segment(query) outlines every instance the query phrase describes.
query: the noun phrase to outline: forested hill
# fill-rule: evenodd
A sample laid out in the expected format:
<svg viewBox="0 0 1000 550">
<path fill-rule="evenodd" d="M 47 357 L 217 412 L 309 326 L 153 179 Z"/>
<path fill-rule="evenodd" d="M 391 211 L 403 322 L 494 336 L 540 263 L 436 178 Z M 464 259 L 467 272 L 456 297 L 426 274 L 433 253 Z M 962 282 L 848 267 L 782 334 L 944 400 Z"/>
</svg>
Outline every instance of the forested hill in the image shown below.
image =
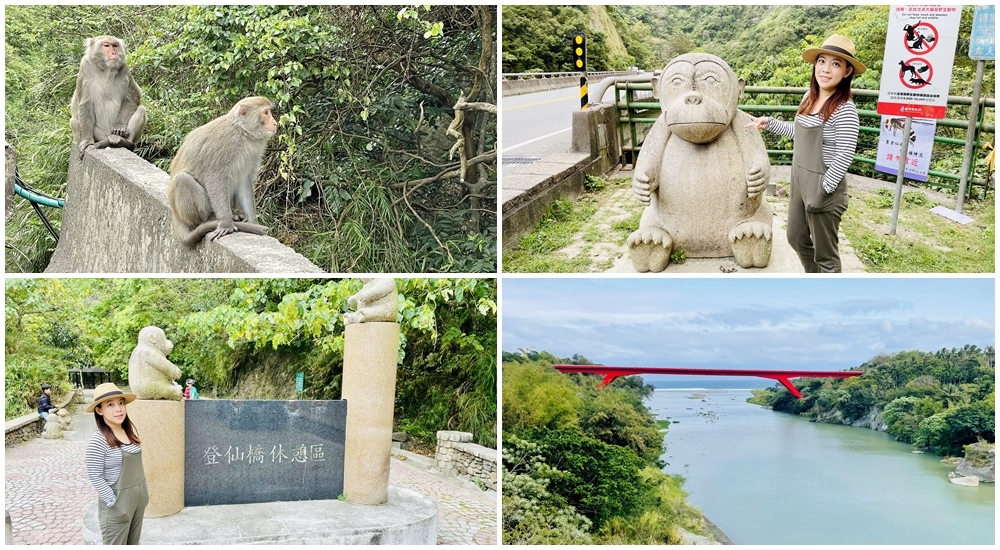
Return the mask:
<svg viewBox="0 0 1000 550">
<path fill-rule="evenodd" d="M 857 56 L 871 71 L 854 81 L 856 87 L 874 89 L 878 87 L 885 44 L 888 6 L 740 5 L 662 6 L 633 5 L 629 6 L 505 6 L 502 11 L 503 39 L 503 72 L 572 71 L 570 36 L 582 30 L 588 33 L 588 63 L 590 70 L 622 70 L 634 66 L 650 70 L 662 68 L 673 57 L 693 50 L 721 56 L 750 85 L 805 86 L 810 75 L 799 55 L 805 47 L 818 45 L 831 33 L 847 34 L 857 45 Z M 970 95 L 976 64 L 967 57 L 973 10 L 973 6 L 965 6 L 956 53 L 951 95 Z M 993 63 L 988 62 L 983 90 L 993 90 L 995 86 Z M 621 51 L 617 44 L 624 44 L 625 54 Z"/>
<path fill-rule="evenodd" d="M 655 419 L 643 402 L 654 390 L 639 377 L 620 378 L 599 390 L 594 375 L 562 374 L 551 367 L 558 363 L 593 364 L 584 357 L 558 358 L 548 352 L 528 350 L 517 353 L 503 352 L 503 425 L 503 505 L 503 543 L 508 544 L 681 544 L 685 532 L 709 536 L 709 526 L 702 514 L 686 501 L 680 477 L 662 473 L 663 436 Z"/>
<path fill-rule="evenodd" d="M 902 352 L 892 355 L 879 355 L 854 369 L 864 371 L 864 375 L 845 379 L 802 379 L 795 382 L 804 397 L 797 400 L 783 387 L 755 391 L 751 402 L 771 407 L 775 410 L 811 417 L 822 422 L 849 423 L 867 417 L 877 420 L 881 416 L 885 429 L 899 440 L 923 447 L 933 447 L 945 454 L 959 454 L 964 445 L 974 443 L 979 439 L 995 442 L 995 349 L 991 346 L 984 349 L 968 345 L 962 348 L 943 349 L 933 353 L 914 351 Z"/>
</svg>

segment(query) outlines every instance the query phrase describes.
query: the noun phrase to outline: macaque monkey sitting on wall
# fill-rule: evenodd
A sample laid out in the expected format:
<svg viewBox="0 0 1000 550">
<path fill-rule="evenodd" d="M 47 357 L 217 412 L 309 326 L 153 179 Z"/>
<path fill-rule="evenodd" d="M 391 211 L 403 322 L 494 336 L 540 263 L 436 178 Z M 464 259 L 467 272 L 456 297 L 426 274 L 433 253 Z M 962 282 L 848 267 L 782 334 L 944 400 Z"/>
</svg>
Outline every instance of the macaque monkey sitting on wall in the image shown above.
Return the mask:
<svg viewBox="0 0 1000 550">
<path fill-rule="evenodd" d="M 85 41 L 76 87 L 71 102 L 71 127 L 81 160 L 88 148 L 125 147 L 132 150 L 143 131 L 147 120 L 145 108 L 140 105 L 141 91 L 131 74 L 126 62 L 126 48 L 124 42 L 114 36 L 99 36 Z"/>
<path fill-rule="evenodd" d="M 250 97 L 241 100 L 226 114 L 190 132 L 185 138 L 171 163 L 167 197 L 172 216 L 174 232 L 179 241 L 189 247 L 195 247 L 206 234 L 213 241 L 238 230 L 261 235 L 266 234 L 267 228 L 257 224 L 253 187 L 259 171 L 267 143 L 277 130 L 270 100 L 264 97 Z"/>
</svg>

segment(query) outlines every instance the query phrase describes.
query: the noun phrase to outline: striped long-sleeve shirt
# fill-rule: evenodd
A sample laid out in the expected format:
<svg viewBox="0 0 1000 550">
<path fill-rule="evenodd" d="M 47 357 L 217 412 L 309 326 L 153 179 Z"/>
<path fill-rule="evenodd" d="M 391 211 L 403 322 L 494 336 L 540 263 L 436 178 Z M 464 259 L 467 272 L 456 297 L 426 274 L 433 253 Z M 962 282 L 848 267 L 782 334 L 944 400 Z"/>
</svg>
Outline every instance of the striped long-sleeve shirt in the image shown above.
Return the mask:
<svg viewBox="0 0 1000 550">
<path fill-rule="evenodd" d="M 141 446 L 137 444 L 124 445 L 112 449 L 101 432 L 95 431 L 91 436 L 86 446 L 85 459 L 88 477 L 97 491 L 99 498 L 109 507 L 113 506 L 117 499 L 111 487 L 120 477 L 122 464 L 122 452 L 136 453 L 141 451 Z"/>
<path fill-rule="evenodd" d="M 823 181 L 823 189 L 826 194 L 832 194 L 844 177 L 852 161 L 856 150 L 859 132 L 859 119 L 856 105 L 851 101 L 847 101 L 839 106 L 824 124 L 819 115 L 796 115 L 796 119 L 806 128 L 814 128 L 823 125 L 823 160 L 827 168 Z M 769 117 L 765 129 L 788 138 L 794 138 L 794 124 Z"/>
</svg>

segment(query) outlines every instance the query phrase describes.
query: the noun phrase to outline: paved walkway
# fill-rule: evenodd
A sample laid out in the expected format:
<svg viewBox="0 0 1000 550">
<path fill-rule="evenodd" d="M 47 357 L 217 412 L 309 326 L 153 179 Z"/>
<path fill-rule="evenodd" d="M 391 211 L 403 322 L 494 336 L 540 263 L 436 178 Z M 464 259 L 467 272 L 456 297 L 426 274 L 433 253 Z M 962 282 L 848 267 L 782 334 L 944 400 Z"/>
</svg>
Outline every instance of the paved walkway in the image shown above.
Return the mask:
<svg viewBox="0 0 1000 550">
<path fill-rule="evenodd" d="M 92 415 L 80 412 L 73 416 L 74 430 L 66 432 L 63 440 L 37 439 L 5 449 L 5 508 L 11 515 L 14 544 L 84 544 L 82 532 L 84 513 L 95 504 L 96 493 L 87 477 L 83 458 L 86 441 L 95 428 Z M 419 457 L 402 460 L 394 456 L 390 470 L 390 483 L 416 491 L 436 501 L 439 506 L 438 544 L 497 544 L 497 502 L 495 493 L 483 491 L 460 479 L 436 473 Z"/>
</svg>

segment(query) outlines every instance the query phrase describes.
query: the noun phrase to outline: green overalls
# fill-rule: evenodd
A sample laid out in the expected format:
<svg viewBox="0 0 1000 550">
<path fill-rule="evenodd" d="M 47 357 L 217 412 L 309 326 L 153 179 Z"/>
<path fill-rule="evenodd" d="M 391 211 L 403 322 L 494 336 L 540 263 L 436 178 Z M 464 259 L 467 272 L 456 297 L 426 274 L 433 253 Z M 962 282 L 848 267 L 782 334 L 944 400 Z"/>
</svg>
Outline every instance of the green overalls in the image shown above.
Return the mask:
<svg viewBox="0 0 1000 550">
<path fill-rule="evenodd" d="M 838 248 L 838 232 L 841 218 L 848 206 L 846 175 L 831 195 L 825 195 L 821 184 L 827 168 L 823 160 L 823 126 L 805 128 L 796 118 L 795 127 L 791 181 L 792 190 L 787 219 L 787 240 L 798 255 L 806 273 L 838 273 L 842 271 Z"/>
<path fill-rule="evenodd" d="M 104 545 L 138 545 L 140 539 L 144 510 L 149 501 L 148 488 L 144 473 L 141 452 L 133 453 L 122 451 L 122 462 L 121 473 L 117 481 L 111 487 L 118 499 L 110 509 L 100 498 L 98 504 L 99 519 Z"/>
</svg>

